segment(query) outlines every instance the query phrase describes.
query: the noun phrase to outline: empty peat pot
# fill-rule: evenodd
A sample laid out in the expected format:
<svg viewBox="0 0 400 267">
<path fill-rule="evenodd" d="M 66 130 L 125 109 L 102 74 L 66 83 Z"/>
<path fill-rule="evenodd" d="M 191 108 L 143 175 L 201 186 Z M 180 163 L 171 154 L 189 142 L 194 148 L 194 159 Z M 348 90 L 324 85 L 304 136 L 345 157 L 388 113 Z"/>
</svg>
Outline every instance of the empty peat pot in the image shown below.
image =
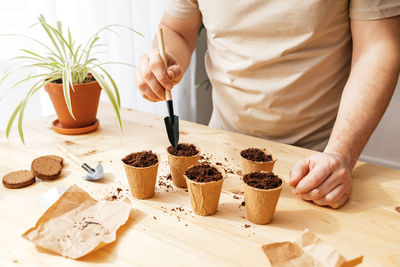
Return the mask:
<svg viewBox="0 0 400 267">
<path fill-rule="evenodd" d="M 193 211 L 197 214 L 205 216 L 214 214 L 217 210 L 218 204 L 225 175 L 222 171 L 216 167 L 209 164 L 201 164 L 195 165 L 187 169 L 184 176 L 186 180 L 187 185 Z"/>
<path fill-rule="evenodd" d="M 267 224 L 271 222 L 273 217 L 280 194 L 281 191 L 284 185 L 284 180 L 273 174 L 274 173 L 261 171 L 259 172 L 254 172 L 243 175 L 244 192 L 247 216 L 250 221 L 257 224 Z"/>
<path fill-rule="evenodd" d="M 195 145 L 182 143 L 183 144 L 179 144 L 175 150 L 172 146 L 167 147 L 168 162 L 170 167 L 171 175 L 173 183 L 176 187 L 182 188 L 186 188 L 187 184 L 184 175 L 185 171 L 191 166 L 195 165 L 198 163 L 200 156 L 200 151 Z"/>
<path fill-rule="evenodd" d="M 242 171 L 243 174 L 260 171 L 272 172 L 277 159 L 275 155 L 264 149 L 253 148 L 249 148 L 241 151 L 240 153 L 241 157 Z"/>
<path fill-rule="evenodd" d="M 146 199 L 150 198 L 154 195 L 157 176 L 158 167 L 160 160 L 160 156 L 152 151 L 144 151 L 140 152 L 132 153 L 123 158 L 122 160 L 130 188 L 132 194 L 135 198 L 142 199 Z"/>
</svg>

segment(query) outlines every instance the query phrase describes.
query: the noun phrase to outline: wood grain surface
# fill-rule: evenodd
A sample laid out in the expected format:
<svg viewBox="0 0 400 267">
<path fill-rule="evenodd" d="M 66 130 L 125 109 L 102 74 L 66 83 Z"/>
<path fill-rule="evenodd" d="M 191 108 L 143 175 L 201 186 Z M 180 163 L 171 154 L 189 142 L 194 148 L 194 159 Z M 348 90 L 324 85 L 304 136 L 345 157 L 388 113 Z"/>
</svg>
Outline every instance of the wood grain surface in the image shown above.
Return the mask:
<svg viewBox="0 0 400 267">
<path fill-rule="evenodd" d="M 268 266 L 269 262 L 261 249 L 262 244 L 295 239 L 306 227 L 343 253 L 348 259 L 365 255 L 363 266 L 400 266 L 400 213 L 394 209 L 400 205 L 400 171 L 359 162 L 353 172 L 353 193 L 350 201 L 342 208 L 338 210 L 317 206 L 299 199 L 293 195 L 288 184 L 283 188 L 272 223 L 268 225 L 254 225 L 246 219 L 245 207 L 240 207 L 243 200 L 243 190 L 240 179 L 240 150 L 249 147 L 263 147 L 275 153 L 278 158 L 274 171 L 288 182 L 290 168 L 299 160 L 315 152 L 308 150 L 235 133 L 215 129 L 184 121 L 180 122 L 180 142 L 195 143 L 206 157 L 228 169 L 228 174 L 225 180 L 218 210 L 214 216 L 195 216 L 191 210 L 189 195 L 185 190 L 171 186 L 172 182 L 166 179 L 169 172 L 166 149 L 169 145 L 162 117 L 129 109 L 123 109 L 124 129 L 122 137 L 110 105 L 102 103 L 99 110 L 100 127 L 96 132 L 78 136 L 59 135 L 51 130 L 52 117 L 24 124 L 26 147 L 20 143 L 16 130 L 8 141 L 2 132 L 0 142 L 0 177 L 13 170 L 30 169 L 30 162 L 38 156 L 50 154 L 64 155 L 56 149 L 56 143 L 61 143 L 91 165 L 102 162 L 106 174 L 102 180 L 95 182 L 83 180 L 84 171 L 67 158 L 61 177 L 54 181 L 39 181 L 25 188 L 12 190 L 0 185 L 0 266 L 91 266 L 97 263 L 105 266 Z M 45 212 L 40 202 L 40 197 L 54 186 L 67 187 L 75 183 L 98 199 L 104 199 L 116 193 L 118 188 L 122 189 L 120 196 L 131 196 L 121 160 L 128 153 L 152 149 L 161 156 L 155 197 L 148 200 L 132 199 L 132 212 L 128 223 L 119 230 L 117 241 L 79 260 L 72 260 L 48 253 L 20 237 Z"/>
</svg>

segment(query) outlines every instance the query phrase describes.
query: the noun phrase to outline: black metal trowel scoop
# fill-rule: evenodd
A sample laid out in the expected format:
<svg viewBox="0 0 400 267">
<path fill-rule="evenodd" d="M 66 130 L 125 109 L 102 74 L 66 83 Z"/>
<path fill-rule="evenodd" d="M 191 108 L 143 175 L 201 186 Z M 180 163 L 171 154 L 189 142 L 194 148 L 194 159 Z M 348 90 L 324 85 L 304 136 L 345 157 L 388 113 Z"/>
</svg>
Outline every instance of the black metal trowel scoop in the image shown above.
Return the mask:
<svg viewBox="0 0 400 267">
<path fill-rule="evenodd" d="M 167 132 L 169 141 L 174 149 L 176 149 L 179 141 L 179 117 L 175 115 L 174 116 L 173 103 L 171 94 L 171 90 L 165 89 L 165 93 L 168 110 L 169 116 L 165 117 L 164 119 Z M 165 69 L 166 71 L 168 66 L 166 57 L 163 37 L 163 33 L 161 28 L 159 28 L 157 32 L 158 44 L 160 55 L 163 61 Z"/>
</svg>

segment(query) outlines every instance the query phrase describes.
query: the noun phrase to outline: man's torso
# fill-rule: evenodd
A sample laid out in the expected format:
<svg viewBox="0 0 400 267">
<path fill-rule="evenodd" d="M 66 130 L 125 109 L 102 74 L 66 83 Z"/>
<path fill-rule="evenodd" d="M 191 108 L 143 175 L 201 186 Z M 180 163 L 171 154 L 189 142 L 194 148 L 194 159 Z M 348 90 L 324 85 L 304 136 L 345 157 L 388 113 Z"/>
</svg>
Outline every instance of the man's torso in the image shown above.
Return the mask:
<svg viewBox="0 0 400 267">
<path fill-rule="evenodd" d="M 206 56 L 206 68 L 214 89 L 213 93 L 214 109 L 210 125 L 231 130 L 267 138 L 281 142 L 298 145 L 320 150 L 324 147 L 334 123 L 342 91 L 349 73 L 351 57 L 351 36 L 349 26 L 349 2 L 345 0 L 305 0 L 291 1 L 273 0 L 240 0 L 236 1 L 226 0 L 198 0 L 199 8 L 202 14 L 208 37 L 208 50 Z"/>
</svg>

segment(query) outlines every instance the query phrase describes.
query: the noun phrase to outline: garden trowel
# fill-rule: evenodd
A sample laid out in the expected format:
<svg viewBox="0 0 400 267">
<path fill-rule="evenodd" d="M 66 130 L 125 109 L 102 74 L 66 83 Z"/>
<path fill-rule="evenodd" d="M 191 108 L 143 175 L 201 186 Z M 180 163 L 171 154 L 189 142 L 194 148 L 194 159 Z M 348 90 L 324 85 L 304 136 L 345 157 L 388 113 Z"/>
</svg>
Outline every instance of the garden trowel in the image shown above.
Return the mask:
<svg viewBox="0 0 400 267">
<path fill-rule="evenodd" d="M 67 156 L 78 166 L 80 166 L 87 171 L 87 174 L 83 177 L 85 180 L 92 181 L 101 179 L 103 176 L 103 168 L 102 164 L 98 163 L 96 167 L 94 169 L 90 167 L 87 163 L 82 163 L 82 162 L 76 155 L 71 152 L 65 147 L 60 144 L 56 144 L 57 148 L 61 151 Z"/>
<path fill-rule="evenodd" d="M 179 117 L 175 115 L 174 116 L 173 103 L 172 98 L 170 90 L 165 89 L 165 93 L 168 110 L 169 116 L 165 117 L 164 119 L 168 136 L 168 138 L 172 146 L 176 149 L 179 141 Z M 166 57 L 163 37 L 163 33 L 161 28 L 159 28 L 157 32 L 158 44 L 160 55 L 163 61 L 165 69 L 166 71 L 168 66 Z"/>
</svg>

